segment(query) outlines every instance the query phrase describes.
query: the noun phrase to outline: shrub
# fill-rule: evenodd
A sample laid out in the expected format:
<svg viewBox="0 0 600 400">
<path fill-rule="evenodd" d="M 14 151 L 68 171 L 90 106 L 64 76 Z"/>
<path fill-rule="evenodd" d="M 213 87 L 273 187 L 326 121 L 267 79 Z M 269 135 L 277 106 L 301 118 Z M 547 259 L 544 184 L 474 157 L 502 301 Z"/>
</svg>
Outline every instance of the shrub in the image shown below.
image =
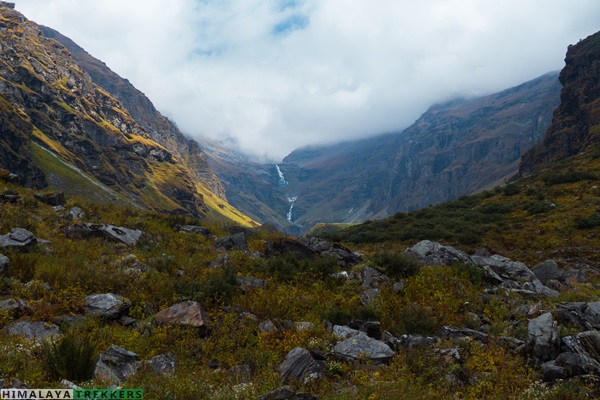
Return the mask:
<svg viewBox="0 0 600 400">
<path fill-rule="evenodd" d="M 505 196 L 512 196 L 520 193 L 521 189 L 518 184 L 514 183 L 511 183 L 511 184 L 504 186 L 502 191 Z"/>
<path fill-rule="evenodd" d="M 373 267 L 385 273 L 391 277 L 404 278 L 415 275 L 419 272 L 420 268 L 419 261 L 414 257 L 407 254 L 390 251 L 380 251 L 372 256 L 370 261 Z"/>
<path fill-rule="evenodd" d="M 595 227 L 600 226 L 600 213 L 595 213 L 585 218 L 576 218 L 575 220 L 575 224 L 578 229 L 590 229 Z"/>
<path fill-rule="evenodd" d="M 432 312 L 430 308 L 423 307 L 414 303 L 398 310 L 395 316 L 395 324 L 390 327 L 390 332 L 396 336 L 404 334 L 417 334 L 428 335 L 435 334 L 439 326 L 439 324 Z"/>
<path fill-rule="evenodd" d="M 9 273 L 10 276 L 17 278 L 24 282 L 29 281 L 33 279 L 35 275 L 36 266 L 40 257 L 39 255 L 32 253 L 16 253 L 10 256 Z"/>
<path fill-rule="evenodd" d="M 281 282 L 297 282 L 316 279 L 321 280 L 328 280 L 337 268 L 337 260 L 332 257 L 316 257 L 312 259 L 299 259 L 289 254 L 288 254 L 267 259 L 255 267 L 258 271 Z"/>
<path fill-rule="evenodd" d="M 571 170 L 562 174 L 558 173 L 553 173 L 545 176 L 543 179 L 546 184 L 550 186 L 559 184 L 568 183 L 572 183 L 584 180 L 597 180 L 598 176 L 588 171 L 581 171 Z"/>
<path fill-rule="evenodd" d="M 91 378 L 97 361 L 96 351 L 97 343 L 89 338 L 77 339 L 74 334 L 70 333 L 62 337 L 58 343 L 50 341 L 46 341 L 42 343 L 42 350 L 48 375 L 52 381 L 58 381 L 62 379 L 66 379 L 77 382 L 85 381 Z"/>
<path fill-rule="evenodd" d="M 551 210 L 555 207 L 555 205 L 551 203 L 539 202 L 529 202 L 524 205 L 524 209 L 527 211 L 529 215 L 534 215 L 539 214 L 550 211 Z"/>
</svg>

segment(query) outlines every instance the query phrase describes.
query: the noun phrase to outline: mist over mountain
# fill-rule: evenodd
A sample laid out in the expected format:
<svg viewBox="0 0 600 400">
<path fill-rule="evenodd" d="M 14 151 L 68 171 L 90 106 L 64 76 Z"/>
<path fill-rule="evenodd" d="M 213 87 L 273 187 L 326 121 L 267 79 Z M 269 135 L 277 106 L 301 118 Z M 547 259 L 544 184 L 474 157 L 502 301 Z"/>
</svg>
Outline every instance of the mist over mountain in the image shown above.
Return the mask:
<svg viewBox="0 0 600 400">
<path fill-rule="evenodd" d="M 233 204 L 247 213 L 294 231 L 301 231 L 321 222 L 360 222 L 373 218 L 383 218 L 399 211 L 408 211 L 435 204 L 502 183 L 517 172 L 521 155 L 541 140 L 552 119 L 552 114 L 559 102 L 560 85 L 557 72 L 552 72 L 513 88 L 481 98 L 458 99 L 433 106 L 410 127 L 403 131 L 329 146 L 313 146 L 294 151 L 279 164 L 262 164 L 244 162 L 244 168 L 236 170 L 237 161 L 232 162 L 208 148 L 207 153 L 214 170 L 224 183 L 227 193 L 240 192 L 248 195 L 227 196 Z M 264 210 L 259 214 L 252 214 L 253 210 Z M 278 172 L 283 174 L 283 184 Z"/>
</svg>

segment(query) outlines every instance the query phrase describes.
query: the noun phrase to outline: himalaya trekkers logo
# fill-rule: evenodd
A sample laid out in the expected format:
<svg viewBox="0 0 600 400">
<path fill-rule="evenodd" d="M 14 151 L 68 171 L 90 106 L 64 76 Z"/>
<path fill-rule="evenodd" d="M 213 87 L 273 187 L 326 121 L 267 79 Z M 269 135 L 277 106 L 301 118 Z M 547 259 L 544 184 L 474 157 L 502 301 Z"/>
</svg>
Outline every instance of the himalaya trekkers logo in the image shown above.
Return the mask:
<svg viewBox="0 0 600 400">
<path fill-rule="evenodd" d="M 0 389 L 0 399 L 50 399 L 54 400 L 61 399 L 112 399 L 131 400 L 144 398 L 144 391 L 141 389 Z"/>
</svg>

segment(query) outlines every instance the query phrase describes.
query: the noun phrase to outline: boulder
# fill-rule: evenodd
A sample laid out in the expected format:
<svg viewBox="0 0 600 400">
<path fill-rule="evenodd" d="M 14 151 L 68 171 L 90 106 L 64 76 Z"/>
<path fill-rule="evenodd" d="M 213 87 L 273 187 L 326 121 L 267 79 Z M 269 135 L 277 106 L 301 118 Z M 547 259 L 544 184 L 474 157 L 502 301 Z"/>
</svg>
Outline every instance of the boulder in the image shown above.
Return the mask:
<svg viewBox="0 0 600 400">
<path fill-rule="evenodd" d="M 259 331 L 265 333 L 273 333 L 283 329 L 283 327 L 279 322 L 275 321 L 268 320 L 260 323 L 258 326 Z"/>
<path fill-rule="evenodd" d="M 554 381 L 558 379 L 568 379 L 577 376 L 585 375 L 589 374 L 600 375 L 600 363 L 586 355 L 568 352 L 560 354 L 555 360 L 549 361 L 541 365 L 542 374 L 545 381 Z"/>
<path fill-rule="evenodd" d="M 114 385 L 122 382 L 137 372 L 141 362 L 140 357 L 136 354 L 120 347 L 112 344 L 105 352 L 101 354 L 95 368 L 93 376 L 96 379 L 109 382 Z"/>
<path fill-rule="evenodd" d="M 324 377 L 324 374 L 318 362 L 314 359 L 309 351 L 303 348 L 296 348 L 289 352 L 283 362 L 279 365 L 277 369 L 283 383 L 287 383 L 291 381 L 297 381 L 305 383 Z"/>
<path fill-rule="evenodd" d="M 585 322 L 585 311 L 587 307 L 587 303 L 583 302 L 565 302 L 557 305 L 556 312 L 556 318 L 559 323 L 564 326 L 572 326 L 581 331 L 587 330 Z"/>
<path fill-rule="evenodd" d="M 547 260 L 538 264 L 531 269 L 534 274 L 540 281 L 543 285 L 547 285 L 548 281 L 553 280 L 562 280 L 564 276 L 563 272 L 558 268 L 556 261 L 552 260 Z"/>
<path fill-rule="evenodd" d="M 233 235 L 220 238 L 215 242 L 217 246 L 222 247 L 229 251 L 235 250 L 244 251 L 248 251 L 247 241 L 246 234 L 242 232 Z"/>
<path fill-rule="evenodd" d="M 171 353 L 164 354 L 158 355 L 147 361 L 145 361 L 149 366 L 151 370 L 155 372 L 158 375 L 171 375 L 175 374 L 176 362 L 174 355 Z"/>
<path fill-rule="evenodd" d="M 45 204 L 53 206 L 63 206 L 66 202 L 64 192 L 55 192 L 53 193 L 35 193 L 34 196 L 37 200 Z"/>
<path fill-rule="evenodd" d="M 7 273 L 9 264 L 9 260 L 8 257 L 4 256 L 5 255 L 0 254 L 0 275 L 3 275 Z"/>
<path fill-rule="evenodd" d="M 267 243 L 265 250 L 265 254 L 267 258 L 285 255 L 291 255 L 302 260 L 313 259 L 318 254 L 308 246 L 308 243 L 302 243 L 299 241 L 286 238 L 282 238 L 279 242 Z"/>
<path fill-rule="evenodd" d="M 111 320 L 115 320 L 128 311 L 131 306 L 131 301 L 123 296 L 117 295 L 110 293 L 98 294 L 87 296 L 84 300 L 85 315 L 98 316 Z"/>
<path fill-rule="evenodd" d="M 563 348 L 569 351 L 569 352 L 586 355 L 600 362 L 600 331 L 593 331 L 589 331 L 583 332 L 570 336 L 563 337 L 562 340 Z"/>
<path fill-rule="evenodd" d="M 381 323 L 378 321 L 372 321 L 352 320 L 348 325 L 350 328 L 357 329 L 362 332 L 366 333 L 370 337 L 379 340 L 381 339 Z"/>
<path fill-rule="evenodd" d="M 445 246 L 438 243 L 427 240 L 424 240 L 405 250 L 405 253 L 412 255 L 417 258 L 422 265 L 450 265 L 456 263 L 473 263 L 470 256 L 463 252 L 451 246 Z"/>
<path fill-rule="evenodd" d="M 86 223 L 82 223 L 69 226 L 63 227 L 63 231 L 68 238 L 83 240 L 98 237 L 116 243 L 124 244 L 128 246 L 135 246 L 143 235 L 143 231 L 109 225 Z"/>
<path fill-rule="evenodd" d="M 236 279 L 240 288 L 245 292 L 250 290 L 261 289 L 266 289 L 267 285 L 266 281 L 256 278 L 244 276 L 236 276 Z"/>
<path fill-rule="evenodd" d="M 344 340 L 364 333 L 357 329 L 354 329 L 347 326 L 338 325 L 334 325 L 333 328 L 332 333 L 336 338 Z"/>
<path fill-rule="evenodd" d="M 205 332 L 207 325 L 207 317 L 205 312 L 199 303 L 187 300 L 176 304 L 166 309 L 160 311 L 154 315 L 155 321 L 159 324 L 163 324 L 187 326 L 197 328 Z"/>
<path fill-rule="evenodd" d="M 401 349 L 410 349 L 427 347 L 431 347 L 439 343 L 440 339 L 436 337 L 408 334 L 404 334 L 397 338 L 386 332 L 383 336 L 386 343 L 393 349 L 397 351 Z"/>
<path fill-rule="evenodd" d="M 527 332 L 526 343 L 527 348 L 533 360 L 541 363 L 547 361 L 554 359 L 559 354 L 560 346 L 560 338 L 558 330 L 553 320 L 551 313 L 546 313 L 538 317 L 530 320 L 529 320 Z"/>
<path fill-rule="evenodd" d="M 53 337 L 57 337 L 60 335 L 58 326 L 39 321 L 34 322 L 24 321 L 20 321 L 18 322 L 14 322 L 8 325 L 4 330 L 5 333 L 9 335 L 21 336 L 39 342 Z"/>
<path fill-rule="evenodd" d="M 7 247 L 24 247 L 38 243 L 50 243 L 36 238 L 34 234 L 27 230 L 23 228 L 13 228 L 8 234 L 0 236 L 0 247 L 6 248 Z"/>
<path fill-rule="evenodd" d="M 351 279 L 358 279 L 361 285 L 361 287 L 366 289 L 373 288 L 378 288 L 390 280 L 388 276 L 377 270 L 373 268 L 366 266 L 361 268 L 356 271 L 352 271 L 350 275 Z"/>
<path fill-rule="evenodd" d="M 31 311 L 27 302 L 23 300 L 19 299 L 8 299 L 0 302 L 0 310 L 14 317 L 14 318 L 18 318 L 25 314 L 29 313 Z"/>
<path fill-rule="evenodd" d="M 193 225 L 186 225 L 184 226 L 180 226 L 178 230 L 179 232 L 188 233 L 195 233 L 200 234 L 206 237 L 208 237 L 212 236 L 212 232 L 209 228 Z"/>
<path fill-rule="evenodd" d="M 319 255 L 327 257 L 333 257 L 337 259 L 339 265 L 346 268 L 356 265 L 362 260 L 360 256 L 342 245 L 336 243 L 332 243 L 322 239 L 314 237 L 311 237 L 308 241 L 307 246 Z"/>
<path fill-rule="evenodd" d="M 395 354 L 387 344 L 369 337 L 364 333 L 337 343 L 334 347 L 334 353 L 343 358 L 356 359 L 364 359 L 377 362 L 385 362 L 392 358 Z"/>
<path fill-rule="evenodd" d="M 73 207 L 66 213 L 65 218 L 75 221 L 84 219 L 85 217 L 85 212 L 79 207 Z"/>
<path fill-rule="evenodd" d="M 443 326 L 441 330 L 441 337 L 448 339 L 458 339 L 468 337 L 483 343 L 488 343 L 489 339 L 489 335 L 485 333 L 471 329 L 467 328 L 460 328 L 449 326 Z"/>
</svg>

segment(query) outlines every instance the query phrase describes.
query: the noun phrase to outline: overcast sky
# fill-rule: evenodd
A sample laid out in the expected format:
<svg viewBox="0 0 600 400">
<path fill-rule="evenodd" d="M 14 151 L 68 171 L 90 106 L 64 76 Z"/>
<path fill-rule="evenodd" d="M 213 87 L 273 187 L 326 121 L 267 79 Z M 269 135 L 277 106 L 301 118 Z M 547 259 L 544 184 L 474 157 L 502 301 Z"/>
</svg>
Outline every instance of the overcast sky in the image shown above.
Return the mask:
<svg viewBox="0 0 600 400">
<path fill-rule="evenodd" d="M 12 0 L 29 19 L 56 29 L 73 40 L 145 93 L 161 112 L 176 122 L 186 135 L 236 141 L 243 151 L 277 161 L 297 147 L 311 144 L 328 143 L 398 130 L 407 127 L 432 104 L 454 97 L 480 95 L 502 90 L 563 67 L 566 48 L 600 29 L 600 0 L 191 0 Z"/>
</svg>

